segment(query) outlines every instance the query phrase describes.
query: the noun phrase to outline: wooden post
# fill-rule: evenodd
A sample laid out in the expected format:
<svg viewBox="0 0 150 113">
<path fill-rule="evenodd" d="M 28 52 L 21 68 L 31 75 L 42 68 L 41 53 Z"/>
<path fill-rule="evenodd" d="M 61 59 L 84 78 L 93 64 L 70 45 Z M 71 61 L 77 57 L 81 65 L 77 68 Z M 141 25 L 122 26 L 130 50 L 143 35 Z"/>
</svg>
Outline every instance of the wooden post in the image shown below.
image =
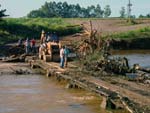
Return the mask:
<svg viewBox="0 0 150 113">
<path fill-rule="evenodd" d="M 102 100 L 103 99 L 101 104 L 100 107 L 104 109 L 106 109 L 107 99 L 107 97 L 102 96 Z"/>
<path fill-rule="evenodd" d="M 48 68 L 46 71 L 46 76 L 49 77 L 51 76 L 51 74 Z"/>
</svg>

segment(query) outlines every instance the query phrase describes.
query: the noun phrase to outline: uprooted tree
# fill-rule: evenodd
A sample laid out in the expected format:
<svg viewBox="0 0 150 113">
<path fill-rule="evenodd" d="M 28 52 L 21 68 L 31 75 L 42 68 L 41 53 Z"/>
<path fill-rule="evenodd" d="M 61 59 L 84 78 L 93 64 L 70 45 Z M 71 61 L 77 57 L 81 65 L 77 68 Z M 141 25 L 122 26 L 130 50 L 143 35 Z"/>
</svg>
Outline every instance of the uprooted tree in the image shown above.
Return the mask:
<svg viewBox="0 0 150 113">
<path fill-rule="evenodd" d="M 88 30 L 85 30 L 84 34 L 85 34 L 83 39 L 77 47 L 78 49 L 78 53 L 80 60 L 84 63 L 82 63 L 84 68 L 92 70 L 102 71 L 102 70 L 109 73 L 123 74 L 123 75 L 128 72 L 130 71 L 128 63 L 128 59 L 126 58 L 111 59 L 108 57 L 110 54 L 109 50 L 111 43 L 111 39 L 105 39 L 103 38 L 101 32 L 99 35 L 96 30 L 92 28 L 92 23 L 90 20 L 90 26 Z M 83 27 L 84 29 L 84 26 Z"/>
<path fill-rule="evenodd" d="M 107 47 L 105 47 L 109 44 L 107 44 L 108 40 L 103 40 L 101 37 L 101 33 L 99 34 L 98 35 L 97 30 L 92 28 L 92 23 L 90 20 L 90 24 L 89 29 L 86 29 L 84 25 L 82 25 L 84 31 L 83 31 L 82 35 L 84 35 L 81 37 L 84 37 L 82 41 L 80 41 L 80 44 L 79 42 L 77 49 L 78 47 L 78 52 L 80 56 L 81 57 L 83 58 L 89 55 L 89 54 L 93 54 L 94 52 L 98 51 L 102 53 L 103 49 L 105 49 L 104 51 L 106 52 Z"/>
</svg>

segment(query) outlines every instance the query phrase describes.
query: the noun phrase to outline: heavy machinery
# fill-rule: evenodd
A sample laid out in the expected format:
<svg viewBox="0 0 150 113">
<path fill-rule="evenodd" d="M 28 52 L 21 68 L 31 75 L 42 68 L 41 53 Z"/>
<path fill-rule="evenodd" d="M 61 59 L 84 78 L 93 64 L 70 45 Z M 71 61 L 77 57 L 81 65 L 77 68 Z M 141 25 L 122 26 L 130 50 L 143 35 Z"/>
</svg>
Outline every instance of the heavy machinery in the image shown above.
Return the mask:
<svg viewBox="0 0 150 113">
<path fill-rule="evenodd" d="M 56 61 L 57 63 L 60 59 L 59 54 L 59 50 L 61 46 L 60 41 L 59 43 L 55 42 L 49 42 L 42 44 L 39 49 L 39 59 L 41 59 L 42 61 L 42 59 L 47 62 L 52 61 Z"/>
</svg>

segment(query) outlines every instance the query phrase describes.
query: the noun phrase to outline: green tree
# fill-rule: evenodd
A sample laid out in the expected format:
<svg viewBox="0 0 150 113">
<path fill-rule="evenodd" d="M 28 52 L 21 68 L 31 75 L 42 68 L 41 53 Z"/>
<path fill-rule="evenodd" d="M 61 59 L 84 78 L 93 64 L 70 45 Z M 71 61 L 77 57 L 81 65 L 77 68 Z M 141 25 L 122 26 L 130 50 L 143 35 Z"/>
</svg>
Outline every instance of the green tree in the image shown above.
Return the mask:
<svg viewBox="0 0 150 113">
<path fill-rule="evenodd" d="M 110 16 L 111 14 L 111 12 L 110 5 L 106 5 L 104 9 L 104 17 L 106 17 L 106 18 Z"/>
<path fill-rule="evenodd" d="M 76 17 L 81 17 L 81 8 L 79 4 L 76 4 L 75 9 Z"/>
<path fill-rule="evenodd" d="M 81 8 L 81 17 L 86 18 L 90 17 L 89 11 L 85 8 Z"/>
<path fill-rule="evenodd" d="M 120 17 L 123 18 L 125 18 L 125 7 L 121 7 L 120 13 Z"/>
<path fill-rule="evenodd" d="M 34 10 L 30 12 L 27 16 L 27 17 L 34 18 L 41 17 L 45 17 L 45 14 L 40 10 Z"/>
<path fill-rule="evenodd" d="M 61 16 L 62 18 L 62 10 L 63 10 L 62 6 L 62 2 L 59 2 L 55 5 L 58 5 L 56 7 L 57 9 L 56 10 L 60 18 Z"/>
<path fill-rule="evenodd" d="M 97 18 L 102 18 L 103 16 L 104 11 L 102 10 L 99 4 L 98 3 L 95 9 L 95 13 Z"/>
<path fill-rule="evenodd" d="M 69 6 L 67 2 L 64 2 L 62 5 L 62 10 L 63 8 L 62 13 L 62 17 L 66 18 L 69 17 L 69 11 L 68 13 L 69 9 Z"/>
<path fill-rule="evenodd" d="M 150 18 L 150 13 L 145 16 L 148 18 Z"/>
<path fill-rule="evenodd" d="M 5 14 L 6 10 L 7 9 L 0 9 L 0 20 L 2 17 L 9 16 Z M 1 4 L 0 6 L 1 8 Z"/>
<path fill-rule="evenodd" d="M 139 18 L 143 18 L 145 17 L 141 14 L 140 13 Z"/>
<path fill-rule="evenodd" d="M 34 10 L 30 12 L 27 16 L 27 17 L 32 18 L 40 17 L 44 18 L 47 17 L 45 18 L 57 17 L 70 18 L 83 17 L 87 18 L 92 17 L 103 17 L 103 15 L 104 11 L 102 10 L 101 9 L 100 5 L 97 5 L 96 7 L 93 5 L 89 6 L 86 8 L 82 7 L 78 4 L 74 5 L 73 4 L 69 4 L 66 2 L 62 2 L 64 3 L 60 2 L 56 3 L 57 2 L 45 2 L 45 4 L 41 6 L 42 7 L 37 10 Z"/>
<path fill-rule="evenodd" d="M 87 8 L 87 9 L 89 13 L 89 16 L 92 17 L 96 17 L 95 11 L 95 7 L 96 6 L 92 5 Z"/>
<path fill-rule="evenodd" d="M 141 14 L 140 13 L 139 18 L 150 18 L 150 13 L 147 13 L 149 14 L 145 14 L 147 15 L 145 16 Z"/>
<path fill-rule="evenodd" d="M 58 15 L 58 13 L 56 9 L 56 2 L 49 2 L 51 3 L 45 2 L 45 6 L 44 4 L 41 9 L 45 16 L 46 17 L 50 18 L 51 17 L 57 17 Z"/>
</svg>

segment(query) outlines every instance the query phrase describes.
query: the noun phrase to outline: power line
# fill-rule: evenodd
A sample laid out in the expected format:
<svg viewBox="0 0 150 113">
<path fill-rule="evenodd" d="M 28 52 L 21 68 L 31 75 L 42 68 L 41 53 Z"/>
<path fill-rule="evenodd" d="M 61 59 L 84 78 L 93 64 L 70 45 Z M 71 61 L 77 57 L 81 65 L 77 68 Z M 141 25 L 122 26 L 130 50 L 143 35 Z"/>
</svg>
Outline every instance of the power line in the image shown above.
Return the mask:
<svg viewBox="0 0 150 113">
<path fill-rule="evenodd" d="M 131 11 L 132 11 L 131 7 L 132 5 L 130 0 L 129 1 L 127 5 L 127 14 L 129 19 L 131 16 Z"/>
</svg>

